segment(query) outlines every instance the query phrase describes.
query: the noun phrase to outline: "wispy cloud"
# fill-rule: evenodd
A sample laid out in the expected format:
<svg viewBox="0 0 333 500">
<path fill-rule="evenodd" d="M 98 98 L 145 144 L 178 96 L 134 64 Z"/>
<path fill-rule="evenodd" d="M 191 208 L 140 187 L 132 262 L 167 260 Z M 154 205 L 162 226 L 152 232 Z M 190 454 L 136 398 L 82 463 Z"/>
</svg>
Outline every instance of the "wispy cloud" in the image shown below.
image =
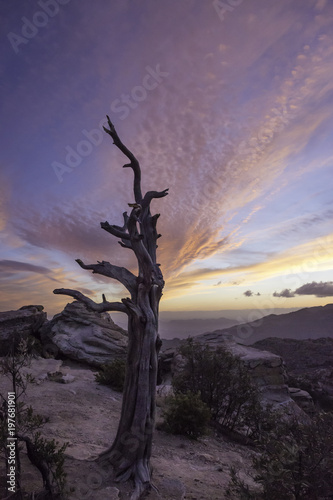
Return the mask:
<svg viewBox="0 0 333 500">
<path fill-rule="evenodd" d="M 47 274 L 51 274 L 53 272 L 52 270 L 42 266 L 39 266 L 32 264 L 24 262 L 20 262 L 11 260 L 0 260 L 0 269 L 15 272 L 19 272 L 21 271 L 26 272 L 30 272 L 47 275 Z"/>
<path fill-rule="evenodd" d="M 17 210 L 17 214 L 13 222 L 16 233 L 23 241 L 34 247 L 55 251 L 60 251 L 69 256 L 73 261 L 78 258 L 93 263 L 99 260 L 109 260 L 112 256 L 112 261 L 117 264 L 122 259 L 122 253 L 116 239 L 111 236 L 101 229 L 100 222 L 106 221 L 106 213 L 99 212 L 87 207 L 84 201 L 56 211 L 55 207 L 44 214 L 32 209 L 26 214 L 21 205 Z M 128 266 L 134 266 L 134 260 L 129 252 L 125 257 Z M 121 210 L 115 219 L 121 223 Z M 102 278 L 94 276 L 98 279 Z"/>
<path fill-rule="evenodd" d="M 252 264 L 214 268 L 201 268 L 190 271 L 185 271 L 170 280 L 168 284 L 168 290 L 171 294 L 184 289 L 198 286 L 201 282 L 214 279 L 218 279 L 224 276 L 233 276 L 233 279 L 237 278 L 247 282 L 258 282 L 276 277 L 283 276 L 294 275 L 307 276 L 310 272 L 317 271 L 323 271 L 331 269 L 331 265 L 333 256 L 333 233 L 325 237 L 316 239 L 307 243 L 293 247 L 284 252 L 271 255 L 261 262 Z M 223 286 L 229 286 L 229 282 L 225 282 Z M 253 293 L 250 289 L 248 292 Z"/>
</svg>

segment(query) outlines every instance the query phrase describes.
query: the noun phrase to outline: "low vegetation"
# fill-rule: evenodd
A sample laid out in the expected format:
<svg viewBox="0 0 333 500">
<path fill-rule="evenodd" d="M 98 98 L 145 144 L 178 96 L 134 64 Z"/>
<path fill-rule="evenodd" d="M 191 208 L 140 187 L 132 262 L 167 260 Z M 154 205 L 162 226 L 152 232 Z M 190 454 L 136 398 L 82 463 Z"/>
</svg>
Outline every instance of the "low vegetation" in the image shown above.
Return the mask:
<svg viewBox="0 0 333 500">
<path fill-rule="evenodd" d="M 206 431 L 209 420 L 231 431 L 235 430 L 251 436 L 251 442 L 256 446 L 252 465 L 255 473 L 249 482 L 244 479 L 244 473 L 241 478 L 235 470 L 231 469 L 231 480 L 225 497 L 235 500 L 325 500 L 332 498 L 333 484 L 333 414 L 321 411 L 303 421 L 283 417 L 281 413 L 268 407 L 263 408 L 260 402 L 259 391 L 251 380 L 244 365 L 234 356 L 221 347 L 214 350 L 188 339 L 179 350 L 184 359 L 184 367 L 173 379 L 174 396 L 167 398 L 164 413 L 164 429 L 176 434 L 182 434 L 192 438 L 200 437 Z"/>
<path fill-rule="evenodd" d="M 244 499 L 263 500 L 327 500 L 332 498 L 333 486 L 333 413 L 318 412 L 307 424 L 295 420 L 287 422 L 277 419 L 274 431 L 267 433 L 260 444 L 257 455 L 253 459 L 253 466 L 256 472 L 253 479 L 260 486 L 260 490 L 249 487 L 239 476 L 235 470 L 231 470 L 231 480 L 227 493 L 227 498 L 240 500 Z"/>
<path fill-rule="evenodd" d="M 110 363 L 102 366 L 100 371 L 95 376 L 96 380 L 99 384 L 106 385 L 110 387 L 115 391 L 122 392 L 124 387 L 126 370 L 126 362 L 121 359 L 116 359 Z"/>
<path fill-rule="evenodd" d="M 17 349 L 7 356 L 0 361 L 0 374 L 6 377 L 9 383 L 9 393 L 5 395 L 0 393 L 0 455 L 4 459 L 7 472 L 9 463 L 15 463 L 15 473 L 10 481 L 11 491 L 15 493 L 12 498 L 27 498 L 25 494 L 25 487 L 21 480 L 21 464 L 23 447 L 25 446 L 28 457 L 31 463 L 40 472 L 44 490 L 38 493 L 38 498 L 49 498 L 55 500 L 65 499 L 66 495 L 66 475 L 63 467 L 67 443 L 60 447 L 56 441 L 46 439 L 41 436 L 40 430 L 47 421 L 43 416 L 35 413 L 32 407 L 26 404 L 25 399 L 28 383 L 34 383 L 34 379 L 28 374 L 24 375 L 22 369 L 29 366 L 32 356 L 29 343 L 22 340 Z M 14 395 L 9 403 L 9 394 Z"/>
<path fill-rule="evenodd" d="M 173 378 L 173 388 L 176 395 L 191 393 L 200 395 L 200 399 L 209 408 L 212 422 L 218 423 L 220 427 L 230 431 L 241 430 L 251 434 L 255 433 L 257 426 L 256 417 L 261 410 L 259 392 L 252 380 L 246 368 L 238 358 L 222 347 L 213 350 L 208 346 L 204 346 L 190 338 L 179 348 L 179 353 L 183 356 L 185 365 L 182 371 Z"/>
<path fill-rule="evenodd" d="M 196 439 L 206 433 L 211 416 L 208 406 L 202 401 L 199 393 L 195 394 L 189 391 L 185 394 L 179 393 L 174 396 L 170 396 L 167 399 L 166 407 L 163 414 L 164 420 L 163 430 L 175 434 L 181 434 L 193 439 Z"/>
</svg>

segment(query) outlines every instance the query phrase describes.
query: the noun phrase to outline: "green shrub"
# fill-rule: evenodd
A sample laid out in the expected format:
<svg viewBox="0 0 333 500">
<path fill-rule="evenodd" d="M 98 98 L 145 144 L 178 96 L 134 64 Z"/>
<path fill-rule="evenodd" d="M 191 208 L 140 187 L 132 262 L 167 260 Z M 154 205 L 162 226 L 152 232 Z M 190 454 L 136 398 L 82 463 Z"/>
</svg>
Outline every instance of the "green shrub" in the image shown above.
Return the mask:
<svg viewBox="0 0 333 500">
<path fill-rule="evenodd" d="M 190 339 L 180 347 L 179 351 L 185 359 L 185 365 L 184 370 L 173 378 L 172 384 L 176 393 L 185 393 L 189 391 L 196 393 L 200 393 L 202 401 L 209 407 L 213 420 L 230 430 L 251 425 L 254 416 L 259 410 L 259 391 L 252 381 L 247 369 L 238 357 L 233 355 L 222 346 L 214 350 Z"/>
<path fill-rule="evenodd" d="M 68 446 L 67 442 L 59 448 L 59 443 L 53 439 L 51 440 L 44 439 L 38 431 L 34 437 L 33 446 L 39 463 L 44 462 L 46 469 L 50 476 L 52 485 L 53 485 L 51 490 L 55 489 L 62 495 L 65 491 L 66 474 L 64 470 L 65 451 Z"/>
<path fill-rule="evenodd" d="M 17 468 L 16 481 L 17 498 L 26 498 L 23 485 L 21 485 L 21 455 L 23 443 L 25 443 L 28 457 L 33 466 L 37 468 L 42 477 L 44 489 L 38 497 L 43 498 L 51 498 L 55 500 L 66 498 L 65 483 L 66 475 L 63 467 L 65 457 L 64 453 L 68 443 L 59 448 L 54 440 L 49 440 L 42 438 L 39 430 L 49 419 L 34 412 L 33 408 L 29 406 L 22 400 L 26 394 L 28 383 L 35 382 L 30 374 L 23 374 L 22 369 L 30 365 L 32 354 L 29 348 L 29 342 L 22 340 L 16 350 L 12 349 L 12 354 L 0 359 L 0 374 L 8 378 L 11 386 L 11 390 L 15 395 L 15 452 Z M 0 455 L 8 465 L 8 427 L 10 414 L 6 395 L 0 393 Z"/>
<path fill-rule="evenodd" d="M 124 387 L 126 367 L 126 362 L 121 359 L 117 359 L 112 362 L 108 364 L 102 366 L 100 371 L 95 375 L 96 381 L 100 384 L 106 385 L 117 391 L 122 392 Z"/>
<path fill-rule="evenodd" d="M 200 394 L 195 394 L 191 392 L 187 392 L 186 394 L 177 394 L 166 399 L 166 408 L 163 414 L 164 420 L 164 424 L 163 428 L 168 432 L 175 434 L 180 434 L 195 439 L 206 433 L 208 424 L 211 416 L 208 406 L 200 399 Z"/>
<path fill-rule="evenodd" d="M 314 416 L 310 423 L 306 424 L 297 421 L 289 422 L 280 421 L 273 432 L 267 435 L 261 446 L 262 453 L 253 458 L 253 464 L 256 474 L 253 478 L 262 489 L 262 494 L 251 491 L 233 470 L 226 498 L 237 498 L 281 500 L 322 500 L 330 498 L 333 490 L 333 414 L 321 412 Z M 247 496 L 242 496 L 247 491 Z"/>
</svg>

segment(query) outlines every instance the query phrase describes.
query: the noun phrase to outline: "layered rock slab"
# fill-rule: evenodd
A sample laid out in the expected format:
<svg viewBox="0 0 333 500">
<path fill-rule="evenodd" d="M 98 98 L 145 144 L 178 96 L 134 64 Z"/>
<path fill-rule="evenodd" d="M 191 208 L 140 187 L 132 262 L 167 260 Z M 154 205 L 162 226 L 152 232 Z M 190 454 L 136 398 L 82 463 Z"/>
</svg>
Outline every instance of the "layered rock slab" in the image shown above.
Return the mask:
<svg viewBox="0 0 333 500">
<path fill-rule="evenodd" d="M 12 349 L 17 347 L 21 339 L 26 340 L 30 336 L 36 335 L 39 329 L 47 320 L 46 312 L 43 311 L 43 306 L 37 305 L 31 305 L 29 306 L 24 306 L 18 310 L 0 312 L 0 356 L 4 356 L 12 352 Z"/>
<path fill-rule="evenodd" d="M 115 359 L 125 358 L 127 349 L 127 332 L 113 322 L 109 314 L 105 313 L 98 313 L 91 311 L 82 303 L 76 301 L 67 304 L 63 311 L 53 317 L 53 319 L 43 326 L 40 331 L 40 338 L 45 349 L 50 351 L 54 355 L 59 354 L 75 361 L 86 363 L 91 366 L 97 367 L 110 362 Z"/>
</svg>

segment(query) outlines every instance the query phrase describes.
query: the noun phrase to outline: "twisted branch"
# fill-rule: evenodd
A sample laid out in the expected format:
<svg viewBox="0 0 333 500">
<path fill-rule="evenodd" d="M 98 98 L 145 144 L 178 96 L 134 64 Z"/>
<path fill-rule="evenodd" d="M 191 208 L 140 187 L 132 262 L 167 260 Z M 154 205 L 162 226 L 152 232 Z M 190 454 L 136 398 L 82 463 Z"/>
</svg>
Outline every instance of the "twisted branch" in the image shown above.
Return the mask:
<svg viewBox="0 0 333 500">
<path fill-rule="evenodd" d="M 79 301 L 84 303 L 90 310 L 98 312 L 103 312 L 112 311 L 123 312 L 128 314 L 128 310 L 124 304 L 120 302 L 109 302 L 105 300 L 101 303 L 96 303 L 91 299 L 86 296 L 80 292 L 76 290 L 62 288 L 53 290 L 53 294 L 67 295 L 72 297 Z"/>
<path fill-rule="evenodd" d="M 103 127 L 106 133 L 108 133 L 112 138 L 114 143 L 125 155 L 130 161 L 130 164 L 123 165 L 123 168 L 129 167 L 133 169 L 134 175 L 134 194 L 136 203 L 141 203 L 142 198 L 141 185 L 141 171 L 140 166 L 138 161 L 131 151 L 123 144 L 118 135 L 112 122 L 107 114 L 107 122 L 108 120 L 109 129 Z"/>
<path fill-rule="evenodd" d="M 114 225 L 110 225 L 107 221 L 100 223 L 102 229 L 106 230 L 106 231 L 115 236 L 122 239 L 123 240 L 129 240 L 130 238 L 129 234 L 124 231 L 118 226 Z"/>
<path fill-rule="evenodd" d="M 157 198 L 161 198 L 167 196 L 169 188 L 167 188 L 164 190 L 159 192 L 157 191 L 148 191 L 145 195 L 142 201 L 142 207 L 145 208 L 149 207 L 150 203 L 151 203 L 152 199 Z"/>
<path fill-rule="evenodd" d="M 97 264 L 91 264 L 87 265 L 83 263 L 81 259 L 75 259 L 82 269 L 91 270 L 95 273 L 109 277 L 118 281 L 125 286 L 126 289 L 133 295 L 135 291 L 136 285 L 136 276 L 125 268 L 111 264 L 106 261 L 99 262 L 99 260 Z"/>
</svg>

